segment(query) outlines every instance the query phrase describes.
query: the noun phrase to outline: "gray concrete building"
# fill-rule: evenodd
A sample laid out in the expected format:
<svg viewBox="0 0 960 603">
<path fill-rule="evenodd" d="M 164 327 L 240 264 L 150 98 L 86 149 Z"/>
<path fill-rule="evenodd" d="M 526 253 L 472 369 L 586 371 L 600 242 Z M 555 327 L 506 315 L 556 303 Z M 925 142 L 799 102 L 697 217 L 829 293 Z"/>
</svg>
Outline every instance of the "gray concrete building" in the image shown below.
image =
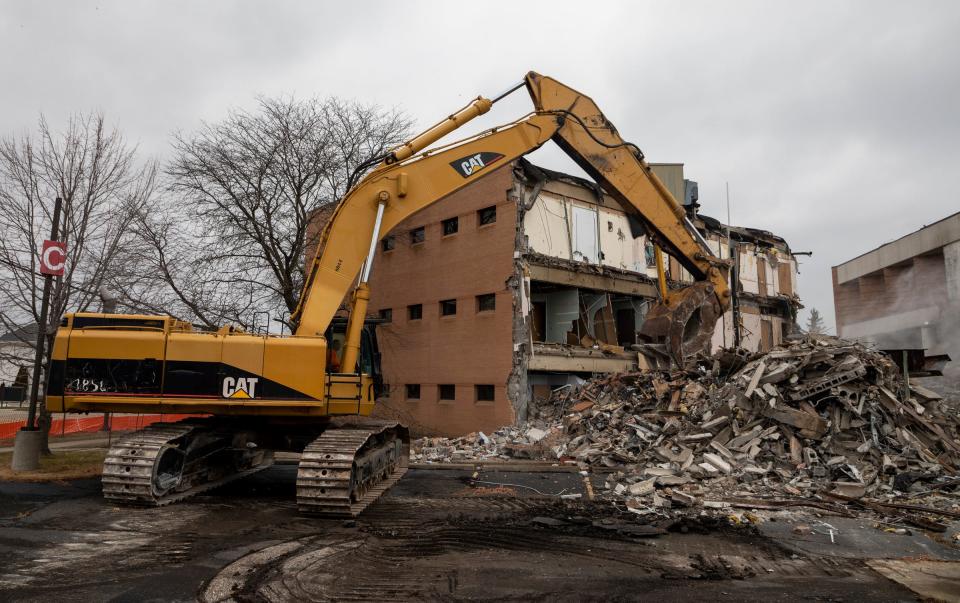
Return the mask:
<svg viewBox="0 0 960 603">
<path fill-rule="evenodd" d="M 834 296 L 838 336 L 875 342 L 882 349 L 926 349 L 928 355 L 949 354 L 954 360 L 943 373 L 953 379 L 960 378 L 960 289 L 960 212 L 958 212 L 832 268 Z"/>
</svg>

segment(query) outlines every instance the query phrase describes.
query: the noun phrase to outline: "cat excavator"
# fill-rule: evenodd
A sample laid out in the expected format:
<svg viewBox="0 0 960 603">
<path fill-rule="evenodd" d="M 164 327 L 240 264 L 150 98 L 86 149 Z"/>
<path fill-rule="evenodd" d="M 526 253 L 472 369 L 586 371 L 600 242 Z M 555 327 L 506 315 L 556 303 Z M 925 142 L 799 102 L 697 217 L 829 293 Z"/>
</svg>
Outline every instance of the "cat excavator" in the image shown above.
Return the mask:
<svg viewBox="0 0 960 603">
<path fill-rule="evenodd" d="M 349 188 L 324 229 L 304 284 L 292 336 L 248 333 L 230 326 L 208 332 L 170 316 L 81 313 L 66 314 L 54 340 L 46 407 L 53 412 L 141 413 L 194 416 L 177 422 L 154 423 L 117 441 L 107 453 L 102 478 L 104 497 L 118 503 L 157 506 L 181 500 L 268 467 L 277 451 L 301 453 L 296 482 L 298 507 L 302 512 L 334 517 L 355 516 L 405 474 L 409 455 L 409 431 L 401 424 L 369 418 L 382 385 L 374 328 L 366 320 L 370 275 L 379 241 L 405 218 L 553 140 L 639 223 L 658 247 L 675 257 L 696 280 L 689 287 L 669 289 L 660 267 L 660 299 L 649 312 L 641 333 L 679 362 L 706 346 L 717 319 L 729 304 L 726 262 L 716 257 L 666 187 L 651 170 L 638 146 L 626 141 L 590 98 L 551 78 L 530 71 L 521 82 L 492 99 L 480 97 L 404 144 L 359 166 Z M 439 140 L 490 109 L 499 100 L 525 86 L 535 110 L 520 119 L 452 143 L 433 147 Z M 333 362 L 327 346 L 336 339 L 343 353 Z M 351 311 L 346 321 L 335 316 L 345 298 Z"/>
</svg>

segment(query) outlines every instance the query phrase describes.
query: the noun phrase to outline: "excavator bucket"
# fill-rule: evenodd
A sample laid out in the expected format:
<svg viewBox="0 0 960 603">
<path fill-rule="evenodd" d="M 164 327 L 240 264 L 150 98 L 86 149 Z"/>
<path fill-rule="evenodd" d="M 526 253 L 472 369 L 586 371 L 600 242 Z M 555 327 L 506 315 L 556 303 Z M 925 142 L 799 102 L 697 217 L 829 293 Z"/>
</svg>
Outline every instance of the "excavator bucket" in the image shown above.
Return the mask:
<svg viewBox="0 0 960 603">
<path fill-rule="evenodd" d="M 640 331 L 640 335 L 652 344 L 663 344 L 666 352 L 677 366 L 682 367 L 699 352 L 706 350 L 713 335 L 715 326 L 722 313 L 713 285 L 706 281 L 701 281 L 679 290 L 670 292 L 666 302 L 661 301 L 652 306 Z"/>
</svg>

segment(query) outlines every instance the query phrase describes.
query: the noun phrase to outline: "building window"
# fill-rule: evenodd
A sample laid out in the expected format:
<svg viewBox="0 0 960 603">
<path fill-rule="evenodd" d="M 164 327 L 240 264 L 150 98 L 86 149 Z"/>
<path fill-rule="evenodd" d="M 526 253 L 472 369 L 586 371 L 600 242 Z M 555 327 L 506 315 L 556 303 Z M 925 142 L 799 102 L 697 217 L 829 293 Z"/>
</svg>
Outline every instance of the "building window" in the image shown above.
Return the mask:
<svg viewBox="0 0 960 603">
<path fill-rule="evenodd" d="M 438 396 L 439 400 L 444 401 L 451 401 L 455 400 L 456 396 L 456 388 L 454 384 L 438 384 Z"/>
<path fill-rule="evenodd" d="M 492 224 L 496 222 L 496 206 L 492 206 L 478 210 L 477 214 L 478 216 L 478 225 L 482 226 L 483 225 Z"/>
<path fill-rule="evenodd" d="M 495 387 L 491 384 L 477 384 L 475 387 L 476 402 L 491 402 L 495 401 Z"/>
<path fill-rule="evenodd" d="M 410 231 L 411 244 L 417 244 L 425 242 L 425 227 L 418 227 Z"/>
<path fill-rule="evenodd" d="M 416 304 L 407 306 L 408 314 L 408 320 L 420 320 L 422 317 L 422 304 Z"/>
<path fill-rule="evenodd" d="M 477 312 L 494 311 L 496 306 L 496 295 L 492 293 L 488 294 L 476 295 Z"/>
<path fill-rule="evenodd" d="M 393 250 L 395 247 L 395 238 L 391 235 L 385 237 L 381 242 L 381 247 L 384 252 Z"/>
<path fill-rule="evenodd" d="M 440 310 L 441 316 L 451 316 L 457 314 L 457 303 L 456 299 L 449 299 L 440 301 Z"/>
<path fill-rule="evenodd" d="M 654 246 L 651 242 L 647 242 L 644 247 L 645 253 L 646 266 L 649 268 L 653 268 L 656 267 L 656 258 Z"/>
<path fill-rule="evenodd" d="M 406 400 L 420 400 L 420 384 L 406 384 L 405 386 Z"/>
<path fill-rule="evenodd" d="M 447 236 L 455 234 L 458 232 L 458 217 L 454 217 L 442 221 L 442 232 L 443 236 Z"/>
<path fill-rule="evenodd" d="M 385 321 L 392 321 L 392 308 L 386 308 L 379 310 L 379 318 Z"/>
</svg>

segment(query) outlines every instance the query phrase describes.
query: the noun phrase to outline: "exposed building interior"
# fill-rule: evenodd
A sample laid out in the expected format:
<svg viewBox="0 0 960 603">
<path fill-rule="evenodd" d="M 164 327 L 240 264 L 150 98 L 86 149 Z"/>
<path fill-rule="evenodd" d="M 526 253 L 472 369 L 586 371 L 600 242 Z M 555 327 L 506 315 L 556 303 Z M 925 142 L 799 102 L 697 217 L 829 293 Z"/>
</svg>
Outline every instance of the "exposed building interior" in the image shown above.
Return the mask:
<svg viewBox="0 0 960 603">
<path fill-rule="evenodd" d="M 640 223 L 590 180 L 540 168 L 521 158 L 400 223 L 382 242 L 372 271 L 370 311 L 384 321 L 377 331 L 388 394 L 377 412 L 404 420 L 416 433 L 449 435 L 492 429 L 524 419 L 530 403 L 554 389 L 598 374 L 636 370 L 643 356 L 631 347 L 643 343 L 637 334 L 650 304 L 658 298 L 655 252 Z M 796 262 L 785 240 L 766 231 L 730 226 L 698 213 L 697 183 L 684 179 L 682 163 L 651 165 L 676 198 L 684 200 L 689 217 L 720 258 L 735 258 L 733 306 L 718 323 L 711 346 L 766 350 L 780 343 L 791 332 L 800 303 L 796 291 Z M 669 288 L 678 288 L 694 279 L 677 261 L 665 255 Z"/>
</svg>

